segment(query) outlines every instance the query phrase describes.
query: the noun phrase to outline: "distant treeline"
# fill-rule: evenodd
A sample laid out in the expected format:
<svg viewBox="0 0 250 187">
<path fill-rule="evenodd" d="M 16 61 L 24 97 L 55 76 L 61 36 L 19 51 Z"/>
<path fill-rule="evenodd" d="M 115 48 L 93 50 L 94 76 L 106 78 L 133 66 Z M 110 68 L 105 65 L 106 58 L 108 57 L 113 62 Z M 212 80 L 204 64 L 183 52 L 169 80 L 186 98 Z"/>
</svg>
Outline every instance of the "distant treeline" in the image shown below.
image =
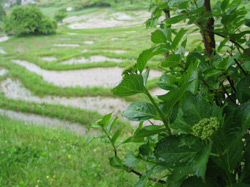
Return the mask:
<svg viewBox="0 0 250 187">
<path fill-rule="evenodd" d="M 121 5 L 142 5 L 142 6 L 146 5 L 149 1 L 150 0 L 55 0 L 51 1 L 47 0 L 37 0 L 35 1 L 39 2 L 39 6 L 44 7 L 48 7 L 57 6 L 57 7 L 72 6 L 77 12 L 77 10 L 81 10 L 86 8 L 95 7 L 113 7 Z"/>
</svg>

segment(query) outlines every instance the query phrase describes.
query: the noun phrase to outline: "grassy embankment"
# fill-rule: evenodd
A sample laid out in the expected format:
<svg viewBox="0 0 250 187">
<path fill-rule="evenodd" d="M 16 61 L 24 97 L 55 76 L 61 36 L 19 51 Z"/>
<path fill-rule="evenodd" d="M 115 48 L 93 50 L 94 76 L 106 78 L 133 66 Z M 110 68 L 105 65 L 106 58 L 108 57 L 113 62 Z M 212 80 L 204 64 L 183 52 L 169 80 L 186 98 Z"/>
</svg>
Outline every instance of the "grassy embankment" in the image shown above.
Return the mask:
<svg viewBox="0 0 250 187">
<path fill-rule="evenodd" d="M 42 126 L 26 125 L 23 122 L 11 120 L 5 117 L 0 117 L 0 186 L 17 186 L 21 187 L 28 186 L 34 186 L 38 185 L 43 187 L 48 186 L 87 186 L 91 187 L 112 186 L 122 186 L 126 187 L 133 186 L 136 182 L 136 177 L 113 169 L 109 166 L 108 158 L 112 156 L 112 151 L 110 147 L 103 143 L 99 139 L 92 141 L 89 145 L 88 141 L 90 137 L 79 136 L 66 130 L 58 128 L 50 128 Z"/>
</svg>

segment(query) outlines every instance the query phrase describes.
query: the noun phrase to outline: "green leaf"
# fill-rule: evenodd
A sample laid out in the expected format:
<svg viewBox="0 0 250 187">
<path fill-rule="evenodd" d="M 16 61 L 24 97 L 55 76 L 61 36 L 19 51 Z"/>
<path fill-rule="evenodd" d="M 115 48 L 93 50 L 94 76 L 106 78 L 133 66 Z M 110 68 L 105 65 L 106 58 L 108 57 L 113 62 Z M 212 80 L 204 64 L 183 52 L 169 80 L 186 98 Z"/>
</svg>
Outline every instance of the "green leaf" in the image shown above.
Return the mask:
<svg viewBox="0 0 250 187">
<path fill-rule="evenodd" d="M 192 164 L 191 164 L 193 168 L 192 169 L 193 173 L 198 177 L 201 177 L 204 183 L 205 181 L 205 175 L 208 161 L 210 152 L 211 152 L 212 145 L 211 141 L 208 145 L 204 146 L 203 150 L 202 151 L 198 157 L 194 160 Z"/>
<path fill-rule="evenodd" d="M 134 137 L 137 138 L 142 138 L 152 136 L 156 134 L 160 134 L 158 133 L 166 131 L 166 128 L 162 128 L 161 126 L 157 125 L 148 125 L 150 126 L 146 126 L 141 129 L 136 133 L 135 133 Z"/>
<path fill-rule="evenodd" d="M 246 71 L 250 72 L 250 61 L 246 61 L 246 62 L 243 63 L 245 64 L 242 64 L 243 69 Z"/>
<path fill-rule="evenodd" d="M 229 0 L 223 0 L 223 2 L 221 4 L 221 10 L 224 11 L 225 11 L 225 8 L 226 10 L 228 3 L 229 5 Z"/>
<path fill-rule="evenodd" d="M 174 168 L 174 169 L 171 175 L 168 177 L 167 182 L 167 186 L 176 187 L 180 187 L 182 183 L 183 180 L 190 174 L 191 170 L 189 166 L 184 166 L 182 167 L 178 167 Z"/>
<path fill-rule="evenodd" d="M 245 135 L 245 139 L 246 143 L 244 155 L 245 162 L 245 166 L 242 172 L 242 176 L 241 174 L 242 180 L 244 182 L 250 184 L 250 134 L 246 134 L 248 135 Z"/>
<path fill-rule="evenodd" d="M 246 76 L 245 78 L 241 79 L 237 86 L 236 90 L 237 98 L 238 98 L 240 103 L 242 104 L 249 101 L 250 99 L 250 75 Z"/>
<path fill-rule="evenodd" d="M 166 41 L 166 37 L 162 30 L 157 30 L 151 33 L 151 41 L 156 44 L 163 43 L 167 42 Z"/>
<path fill-rule="evenodd" d="M 130 105 L 123 113 L 123 117 L 124 116 L 130 120 L 135 121 L 144 121 L 149 119 L 156 118 L 160 119 L 157 115 L 156 109 L 155 108 L 152 104 L 144 102 L 135 102 L 131 104 Z"/>
<path fill-rule="evenodd" d="M 189 96 L 185 103 L 184 103 L 182 107 L 183 113 L 184 114 L 183 117 L 188 124 L 192 126 L 193 125 L 194 125 L 204 118 L 208 118 L 211 117 L 211 107 L 202 97 L 198 95 L 199 96 Z"/>
<path fill-rule="evenodd" d="M 196 177 L 191 177 L 189 178 L 182 183 L 181 187 L 210 187 L 204 183 L 203 183 L 201 179 Z"/>
<path fill-rule="evenodd" d="M 136 167 L 141 161 L 142 160 L 138 158 L 131 153 L 130 153 L 126 155 L 123 161 L 123 164 L 129 167 Z"/>
<path fill-rule="evenodd" d="M 229 168 L 227 168 L 231 171 L 233 171 L 240 162 L 242 158 L 243 154 L 243 143 L 241 139 L 240 139 L 232 145 L 229 150 L 227 154 L 226 155 L 227 161 Z"/>
<path fill-rule="evenodd" d="M 214 69 L 210 71 L 208 71 L 205 75 L 205 80 L 209 79 L 208 78 L 217 76 L 221 74 L 222 73 L 221 70 L 218 70 Z"/>
<path fill-rule="evenodd" d="M 146 85 L 149 75 L 150 69 L 148 65 L 146 68 L 146 72 L 142 73 L 144 83 L 144 87 Z"/>
<path fill-rule="evenodd" d="M 244 24 L 248 27 L 250 27 L 250 19 L 245 19 L 245 20 Z"/>
<path fill-rule="evenodd" d="M 112 90 L 113 94 L 119 96 L 130 96 L 139 93 L 144 93 L 144 89 L 145 89 L 143 81 L 143 77 L 140 75 L 135 74 L 131 74 L 129 75 L 125 75 L 123 78 L 123 79 L 120 84 L 113 89 Z"/>
<path fill-rule="evenodd" d="M 188 30 L 181 29 L 177 34 L 174 40 L 173 41 L 172 46 L 171 44 L 172 49 L 176 49 L 179 43 L 180 42 L 187 31 Z"/>
<path fill-rule="evenodd" d="M 227 187 L 249 187 L 249 184 L 239 183 L 235 184 L 225 186 Z"/>
<path fill-rule="evenodd" d="M 216 69 L 226 70 L 232 65 L 235 63 L 233 59 L 234 58 L 229 57 L 231 58 L 228 57 L 220 61 L 215 61 L 213 64 Z"/>
<path fill-rule="evenodd" d="M 153 169 L 148 170 L 146 173 L 145 173 L 142 175 L 140 179 L 136 185 L 136 187 L 145 187 L 145 185 L 151 175 L 153 171 Z"/>
<path fill-rule="evenodd" d="M 141 74 L 144 69 L 148 61 L 152 58 L 153 54 L 152 54 L 154 50 L 154 48 L 149 48 L 151 49 L 148 49 L 142 52 L 139 56 L 137 60 L 137 64 L 136 64 L 138 69 L 140 72 Z"/>
<path fill-rule="evenodd" d="M 169 25 L 177 23 L 181 21 L 187 17 L 184 15 L 179 15 L 177 16 L 176 16 L 169 18 L 166 20 L 166 24 Z"/>
<path fill-rule="evenodd" d="M 181 60 L 181 56 L 178 54 L 171 54 L 165 59 L 166 60 L 162 62 L 161 66 L 164 67 L 173 67 L 179 64 Z"/>
<path fill-rule="evenodd" d="M 112 113 L 111 113 L 109 114 L 108 114 L 104 116 L 103 117 L 102 119 L 97 121 L 90 126 L 93 128 L 100 128 L 101 126 L 101 128 L 105 127 L 110 120 L 112 115 Z"/>
<path fill-rule="evenodd" d="M 110 132 L 112 129 L 114 125 L 118 118 L 117 116 L 116 118 L 115 118 L 112 120 L 108 122 L 107 127 L 107 132 Z"/>
<path fill-rule="evenodd" d="M 157 97 L 163 101 L 165 101 L 163 109 L 164 111 L 164 115 L 165 113 L 166 117 L 173 108 L 176 104 L 176 103 L 180 101 L 180 99 L 181 99 L 192 82 L 192 81 L 185 83 L 181 88 L 177 88 L 172 90 L 168 93 L 162 96 L 159 96 Z"/>
<path fill-rule="evenodd" d="M 122 128 L 121 128 L 117 130 L 113 136 L 111 140 L 111 141 L 114 145 L 117 139 L 121 133 L 122 132 Z"/>
<path fill-rule="evenodd" d="M 145 159 L 149 159 L 147 158 L 152 154 L 152 150 L 150 145 L 148 141 L 147 143 L 144 144 L 139 147 L 139 152 Z"/>
<path fill-rule="evenodd" d="M 115 156 L 111 157 L 110 161 L 110 165 L 115 168 L 118 169 L 122 169 L 123 167 L 122 161 L 121 161 L 119 157 Z"/>
<path fill-rule="evenodd" d="M 160 140 L 156 145 L 154 152 L 154 154 L 158 163 L 170 168 L 187 165 L 191 163 L 198 156 L 201 151 L 203 147 L 201 144 L 199 139 L 192 136 L 182 135 L 180 136 L 172 136 L 166 137 Z"/>
</svg>

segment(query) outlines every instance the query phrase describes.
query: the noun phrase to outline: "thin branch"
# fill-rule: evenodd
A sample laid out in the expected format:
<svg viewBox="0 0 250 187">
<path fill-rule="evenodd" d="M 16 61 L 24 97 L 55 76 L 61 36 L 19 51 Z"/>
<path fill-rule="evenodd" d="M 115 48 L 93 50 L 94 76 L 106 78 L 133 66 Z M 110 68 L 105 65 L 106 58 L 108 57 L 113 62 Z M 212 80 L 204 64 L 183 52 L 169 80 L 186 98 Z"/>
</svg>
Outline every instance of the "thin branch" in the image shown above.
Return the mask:
<svg viewBox="0 0 250 187">
<path fill-rule="evenodd" d="M 162 180 L 159 180 L 155 178 L 149 177 L 149 181 L 150 180 L 154 182 L 157 182 L 162 184 L 166 184 L 166 182 Z M 133 169 L 131 169 L 131 172 L 137 175 L 141 178 L 143 174 Z"/>
<path fill-rule="evenodd" d="M 244 48 L 237 42 L 231 39 L 229 41 L 236 45 L 237 47 L 241 49 L 249 56 L 250 56 L 250 52 L 249 52 Z M 227 37 L 219 33 L 215 32 L 214 33 L 214 34 L 226 39 L 227 39 Z"/>
<path fill-rule="evenodd" d="M 223 89 L 224 92 L 233 103 L 235 102 L 231 96 L 229 94 L 223 84 L 222 82 L 221 85 Z"/>
<path fill-rule="evenodd" d="M 237 60 L 238 59 L 234 59 L 234 60 L 241 70 L 245 75 L 249 75 L 248 74 L 243 68 Z"/>
<path fill-rule="evenodd" d="M 168 130 L 169 134 L 172 135 L 171 129 L 167 120 L 165 117 L 165 115 L 158 106 L 155 101 L 152 97 L 151 95 L 146 88 L 144 89 L 145 93 L 149 99 L 156 109 L 160 115 L 163 122 L 165 126 Z"/>
<path fill-rule="evenodd" d="M 235 89 L 233 81 L 230 79 L 230 76 L 226 76 L 226 77 L 230 84 L 234 92 L 236 93 L 236 89 Z"/>
</svg>

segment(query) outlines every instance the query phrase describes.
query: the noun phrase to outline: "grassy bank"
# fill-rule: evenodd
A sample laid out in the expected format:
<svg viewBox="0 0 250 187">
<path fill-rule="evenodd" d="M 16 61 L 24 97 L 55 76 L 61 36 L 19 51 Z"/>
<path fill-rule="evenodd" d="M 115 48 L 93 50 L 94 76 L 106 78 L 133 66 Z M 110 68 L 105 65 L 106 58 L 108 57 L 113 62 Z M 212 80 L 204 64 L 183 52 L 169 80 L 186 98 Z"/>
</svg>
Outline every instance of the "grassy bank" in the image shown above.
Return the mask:
<svg viewBox="0 0 250 187">
<path fill-rule="evenodd" d="M 25 125 L 23 122 L 11 120 L 5 117 L 0 117 L 0 186 L 59 186 L 80 186 L 99 187 L 118 186 L 125 187 L 134 186 L 137 178 L 125 173 L 121 173 L 117 170 L 113 170 L 109 165 L 108 158 L 112 156 L 112 150 L 99 140 L 96 140 L 88 144 L 88 137 L 79 136 L 75 134 L 65 130 L 57 128 L 48 128 L 41 126 Z M 104 152 L 104 148 L 108 148 Z"/>
</svg>

